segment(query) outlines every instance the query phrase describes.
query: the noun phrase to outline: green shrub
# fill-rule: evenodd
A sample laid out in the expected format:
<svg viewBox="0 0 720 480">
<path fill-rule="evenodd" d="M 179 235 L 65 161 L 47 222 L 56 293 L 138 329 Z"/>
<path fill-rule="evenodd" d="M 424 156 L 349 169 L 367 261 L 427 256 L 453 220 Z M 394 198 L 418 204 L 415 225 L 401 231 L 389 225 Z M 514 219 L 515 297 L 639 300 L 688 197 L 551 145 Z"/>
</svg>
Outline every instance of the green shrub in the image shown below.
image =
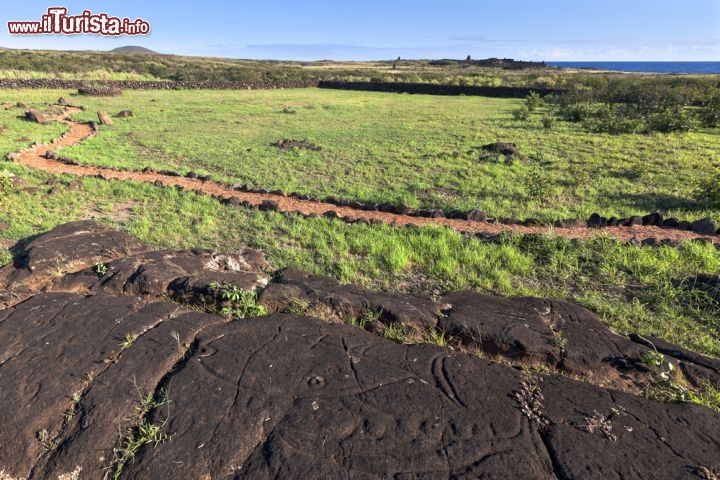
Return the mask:
<svg viewBox="0 0 720 480">
<path fill-rule="evenodd" d="M 716 128 L 720 126 L 720 95 L 715 95 L 702 106 L 699 111 L 699 116 L 702 126 L 709 128 Z"/>
<path fill-rule="evenodd" d="M 531 92 L 526 98 L 526 102 L 525 104 L 530 112 L 534 111 L 538 108 L 543 105 L 543 100 L 537 92 Z"/>
<path fill-rule="evenodd" d="M 1 170 L 0 175 L 0 199 L 8 196 L 12 192 L 13 188 L 13 184 L 12 177 L 7 173 Z"/>
<path fill-rule="evenodd" d="M 720 208 L 720 167 L 715 169 L 714 174 L 707 175 L 699 182 L 697 196 L 700 201 L 707 202 L 714 207 Z"/>
<path fill-rule="evenodd" d="M 531 112 L 527 105 L 521 105 L 519 108 L 513 111 L 513 117 L 515 120 L 522 121 L 528 120 Z"/>
</svg>

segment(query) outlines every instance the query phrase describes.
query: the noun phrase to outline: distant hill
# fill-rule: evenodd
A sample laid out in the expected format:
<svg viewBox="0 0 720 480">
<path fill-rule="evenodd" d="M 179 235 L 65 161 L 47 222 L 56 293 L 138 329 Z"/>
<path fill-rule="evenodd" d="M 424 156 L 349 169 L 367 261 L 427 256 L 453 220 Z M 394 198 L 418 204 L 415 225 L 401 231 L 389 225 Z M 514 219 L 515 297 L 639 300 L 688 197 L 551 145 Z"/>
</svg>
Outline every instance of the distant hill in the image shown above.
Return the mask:
<svg viewBox="0 0 720 480">
<path fill-rule="evenodd" d="M 124 47 L 119 47 L 112 50 L 109 52 L 126 53 L 130 53 L 153 54 L 158 54 L 154 51 L 140 46 L 122 46 Z"/>
</svg>

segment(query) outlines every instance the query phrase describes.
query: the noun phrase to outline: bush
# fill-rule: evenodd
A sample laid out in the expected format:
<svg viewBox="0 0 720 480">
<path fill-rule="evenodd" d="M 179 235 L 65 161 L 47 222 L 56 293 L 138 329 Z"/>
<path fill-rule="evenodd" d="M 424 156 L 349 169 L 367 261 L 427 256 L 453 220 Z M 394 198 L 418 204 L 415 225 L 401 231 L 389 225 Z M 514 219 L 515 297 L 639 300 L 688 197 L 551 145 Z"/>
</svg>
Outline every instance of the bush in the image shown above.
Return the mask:
<svg viewBox="0 0 720 480">
<path fill-rule="evenodd" d="M 521 105 L 519 108 L 514 111 L 513 112 L 513 117 L 515 120 L 522 121 L 528 120 L 531 112 L 527 105 Z"/>
<path fill-rule="evenodd" d="M 532 92 L 526 97 L 526 101 L 525 105 L 530 112 L 534 111 L 538 108 L 543 105 L 543 100 L 537 92 Z"/>
<path fill-rule="evenodd" d="M 705 176 L 699 183 L 697 195 L 699 200 L 701 201 L 710 203 L 713 207 L 720 208 L 720 167 L 715 169 L 714 174 Z"/>
<path fill-rule="evenodd" d="M 0 199 L 7 197 L 13 190 L 13 182 L 10 174 L 4 171 L 0 171 Z"/>
<path fill-rule="evenodd" d="M 648 119 L 647 126 L 647 130 L 665 133 L 673 132 L 677 131 L 682 132 L 688 132 L 691 128 L 691 124 L 690 120 L 683 110 L 674 108 L 670 108 L 664 111 L 651 115 Z"/>
<path fill-rule="evenodd" d="M 702 126 L 709 128 L 716 128 L 720 126 L 720 95 L 715 95 L 702 106 L 699 111 L 699 116 Z"/>
</svg>

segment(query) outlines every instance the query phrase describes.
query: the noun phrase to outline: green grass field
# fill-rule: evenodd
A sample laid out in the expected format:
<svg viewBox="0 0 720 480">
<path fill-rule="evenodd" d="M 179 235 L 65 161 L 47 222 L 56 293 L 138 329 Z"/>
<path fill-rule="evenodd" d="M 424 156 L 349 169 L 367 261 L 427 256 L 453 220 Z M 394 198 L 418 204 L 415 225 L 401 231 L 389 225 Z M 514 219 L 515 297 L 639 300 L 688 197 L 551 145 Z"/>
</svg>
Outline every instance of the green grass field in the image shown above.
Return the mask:
<svg viewBox="0 0 720 480">
<path fill-rule="evenodd" d="M 101 135 L 63 153 L 85 164 L 139 169 L 146 167 L 208 173 L 219 180 L 324 197 L 330 196 L 376 202 L 401 202 L 413 207 L 453 209 L 481 208 L 493 216 L 550 220 L 588 216 L 593 212 L 620 217 L 657 211 L 692 220 L 709 215 L 720 220 L 720 212 L 695 199 L 697 183 L 720 164 L 720 130 L 708 129 L 690 133 L 609 135 L 588 133 L 578 125 L 558 121 L 551 130 L 543 128 L 539 119 L 526 123 L 514 120 L 512 114 L 522 100 L 352 92 L 315 89 L 257 91 L 126 91 L 120 98 L 72 97 L 89 109 L 76 117 L 81 120 L 96 119 L 95 112 L 102 109 L 113 113 L 129 107 L 137 115 L 131 119 L 118 119 L 113 126 L 103 127 Z M 507 164 L 501 159 L 480 159 L 479 146 L 496 141 L 516 143 L 526 159 Z M 323 148 L 319 151 L 296 149 L 284 151 L 271 145 L 283 138 L 306 140 Z M 48 93 L 51 100 L 67 92 Z M 283 113 L 285 106 L 296 113 Z"/>
<path fill-rule="evenodd" d="M 96 110 L 134 109 L 136 117 L 102 128 L 98 137 L 62 153 L 91 164 L 140 168 L 146 165 L 212 173 L 219 178 L 309 193 L 380 201 L 401 200 L 418 205 L 477 206 L 498 215 L 550 217 L 584 215 L 593 210 L 622 215 L 658 208 L 657 199 L 671 199 L 675 214 L 704 215 L 691 201 L 691 184 L 713 160 L 719 133 L 613 137 L 589 134 L 564 124 L 551 131 L 513 121 L 510 113 L 519 101 L 461 97 L 433 97 L 310 90 L 234 92 L 201 91 L 129 92 L 117 98 L 71 97 L 67 91 L 17 90 L 0 92 L 9 108 L 0 110 L 0 155 L 58 135 L 65 127 L 57 124 L 38 126 L 16 118 L 23 110 L 10 106 L 19 101 L 41 107 L 63 95 L 89 107 L 79 118 L 90 119 Z M 717 293 L 696 282 L 700 275 L 720 276 L 720 253 L 714 246 L 688 242 L 678 247 L 640 248 L 601 238 L 580 242 L 551 237 L 507 237 L 491 244 L 441 228 L 407 229 L 381 225 L 349 225 L 335 220 L 260 212 L 224 205 L 209 197 L 151 185 L 83 178 L 80 190 L 48 194 L 48 179 L 67 183 L 72 177 L 54 177 L 10 163 L 1 163 L 0 171 L 24 178 L 24 186 L 39 187 L 34 193 L 18 190 L 0 198 L 0 221 L 8 227 L 0 232 L 0 264 L 6 264 L 22 251 L 9 249 L 17 241 L 25 240 L 67 221 L 90 217 L 118 226 L 153 246 L 173 248 L 203 247 L 232 251 L 248 244 L 266 250 L 275 267 L 293 266 L 378 289 L 436 294 L 457 289 L 471 289 L 503 295 L 538 295 L 575 300 L 596 312 L 616 331 L 655 335 L 708 354 L 720 356 L 719 305 Z M 477 156 L 464 153 L 472 147 L 496 140 L 515 141 L 525 155 L 553 162 L 544 167 L 536 163 L 479 163 Z M 548 175 L 554 193 L 542 202 L 528 200 L 522 183 L 533 174 Z M 323 147 L 322 151 L 280 151 L 268 145 L 280 138 L 304 138 Z M 286 104 L 298 113 L 281 113 Z M 580 185 L 578 179 L 589 174 L 591 179 Z M 458 158 L 446 153 L 458 150 Z"/>
</svg>

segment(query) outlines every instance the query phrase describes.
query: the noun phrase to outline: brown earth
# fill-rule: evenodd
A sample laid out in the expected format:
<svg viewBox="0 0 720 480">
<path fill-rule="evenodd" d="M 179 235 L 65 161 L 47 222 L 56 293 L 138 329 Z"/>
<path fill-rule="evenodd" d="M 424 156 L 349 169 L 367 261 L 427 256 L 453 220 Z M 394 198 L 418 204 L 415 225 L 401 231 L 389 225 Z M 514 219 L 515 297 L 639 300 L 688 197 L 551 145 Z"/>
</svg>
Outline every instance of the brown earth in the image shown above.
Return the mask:
<svg viewBox="0 0 720 480">
<path fill-rule="evenodd" d="M 14 161 L 48 173 L 69 174 L 81 176 L 98 176 L 108 179 L 154 182 L 166 186 L 176 186 L 225 199 L 234 199 L 236 203 L 245 202 L 258 207 L 264 203 L 282 212 L 296 212 L 306 215 L 334 215 L 349 221 L 357 220 L 380 221 L 388 224 L 421 226 L 428 225 L 441 225 L 463 232 L 496 235 L 503 232 L 510 232 L 522 234 L 552 234 L 569 238 L 582 239 L 597 236 L 608 236 L 624 241 L 643 241 L 649 239 L 677 241 L 687 239 L 700 239 L 720 244 L 720 236 L 716 234 L 701 235 L 691 231 L 665 229 L 657 226 L 607 227 L 600 230 L 584 228 L 562 228 L 542 226 L 525 226 L 446 218 L 428 218 L 385 212 L 363 210 L 311 200 L 303 200 L 272 193 L 264 194 L 238 191 L 221 184 L 195 178 L 188 178 L 151 171 L 120 171 L 107 168 L 67 164 L 43 157 L 47 150 L 56 150 L 64 146 L 74 145 L 94 134 L 93 129 L 89 125 L 72 121 L 68 115 L 81 111 L 74 107 L 66 107 L 64 116 L 55 118 L 70 126 L 68 133 L 48 145 L 40 145 L 31 147 L 11 156 Z"/>
<path fill-rule="evenodd" d="M 273 273 L 260 251 L 248 250 L 226 255 L 205 250 L 153 251 L 132 238 L 94 222 L 84 221 L 63 225 L 27 244 L 25 257 L 0 270 L 0 284 L 6 306 L 0 312 L 0 479 L 106 478 L 118 470 L 122 479 L 195 478 L 367 478 L 689 479 L 702 478 L 720 466 L 720 412 L 688 403 L 658 403 L 632 393 L 653 375 L 640 361 L 650 339 L 689 383 L 720 380 L 720 361 L 653 339 L 614 335 L 588 310 L 569 302 L 534 298 L 501 298 L 470 292 L 452 292 L 439 299 L 373 292 L 293 269 Z M 224 305 L 212 282 L 224 280 L 247 289 L 260 287 L 259 301 L 271 315 L 240 319 L 206 313 Z M 445 333 L 452 347 L 424 343 L 432 330 Z M 401 344 L 377 335 L 392 326 L 406 332 Z M 557 373 L 537 374 L 517 367 L 545 362 Z M 368 317 L 365 329 L 338 322 Z"/>
</svg>

